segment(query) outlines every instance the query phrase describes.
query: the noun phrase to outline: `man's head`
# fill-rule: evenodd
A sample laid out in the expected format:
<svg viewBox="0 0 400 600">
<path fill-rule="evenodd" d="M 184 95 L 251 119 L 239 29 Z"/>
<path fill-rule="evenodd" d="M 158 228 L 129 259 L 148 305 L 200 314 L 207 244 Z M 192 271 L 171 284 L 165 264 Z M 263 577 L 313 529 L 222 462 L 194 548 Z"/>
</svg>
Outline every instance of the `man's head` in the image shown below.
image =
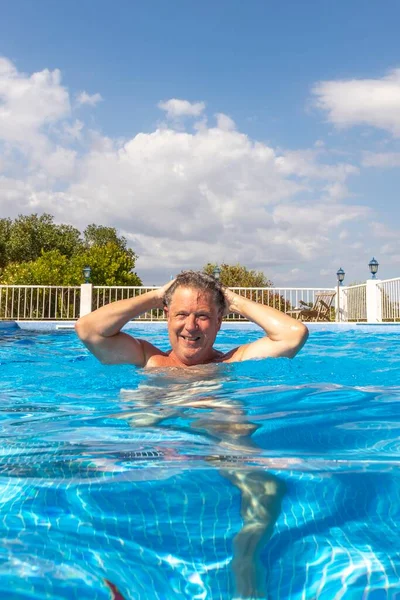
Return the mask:
<svg viewBox="0 0 400 600">
<path fill-rule="evenodd" d="M 176 278 L 165 294 L 163 300 L 165 306 L 169 307 L 174 293 L 179 287 L 183 287 L 198 290 L 201 292 L 210 294 L 217 309 L 219 314 L 222 316 L 225 309 L 225 299 L 221 284 L 213 277 L 205 273 L 192 271 L 182 271 Z"/>
<path fill-rule="evenodd" d="M 216 353 L 213 346 L 217 334 L 220 328 L 225 306 L 225 298 L 220 283 L 207 274 L 190 271 L 185 271 L 180 274 L 168 289 L 164 297 L 165 310 L 168 317 L 168 330 L 173 354 L 182 364 L 189 365 L 202 364 L 214 359 Z"/>
</svg>

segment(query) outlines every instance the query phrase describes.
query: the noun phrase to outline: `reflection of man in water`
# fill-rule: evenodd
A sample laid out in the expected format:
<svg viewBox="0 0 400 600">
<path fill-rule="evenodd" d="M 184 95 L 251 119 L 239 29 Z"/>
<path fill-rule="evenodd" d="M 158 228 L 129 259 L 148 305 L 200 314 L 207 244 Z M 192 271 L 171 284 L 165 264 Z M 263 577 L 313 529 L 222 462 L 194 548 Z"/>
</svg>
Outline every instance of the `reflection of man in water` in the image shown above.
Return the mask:
<svg viewBox="0 0 400 600">
<path fill-rule="evenodd" d="M 188 270 L 161 288 L 131 299 L 115 302 L 79 319 L 76 328 L 78 335 L 93 354 L 104 363 L 113 364 L 123 363 L 146 367 L 192 367 L 190 374 L 200 379 L 207 378 L 207 373 L 192 368 L 197 365 L 234 362 L 267 357 L 293 357 L 307 340 L 308 330 L 303 324 L 277 310 L 242 297 L 223 287 L 213 277 Z M 235 599 L 265 598 L 265 574 L 260 561 L 260 552 L 270 537 L 279 513 L 285 486 L 278 478 L 259 468 L 246 467 L 246 458 L 253 454 L 256 447 L 250 437 L 258 427 L 247 421 L 239 406 L 221 406 L 212 395 L 194 402 L 187 396 L 179 394 L 179 403 L 169 403 L 160 411 L 150 405 L 147 410 L 121 416 L 129 419 L 133 427 L 154 426 L 171 417 L 178 407 L 208 408 L 216 410 L 213 415 L 194 420 L 192 429 L 207 433 L 219 442 L 221 454 L 205 458 L 220 469 L 220 474 L 241 491 L 241 512 L 243 524 L 233 541 L 232 571 L 235 583 Z M 223 316 L 228 313 L 236 313 L 260 326 L 267 335 L 254 342 L 243 345 L 224 354 L 213 347 Z M 166 312 L 171 350 L 163 352 L 145 340 L 140 340 L 120 331 L 127 322 L 145 312 L 162 307 Z M 240 456 L 226 456 L 227 446 Z"/>
<path fill-rule="evenodd" d="M 79 319 L 76 325 L 77 334 L 93 354 L 101 361 L 108 364 L 132 364 L 143 367 L 185 367 L 216 362 L 235 362 L 257 358 L 276 357 L 293 357 L 307 340 L 308 331 L 304 324 L 273 308 L 242 297 L 223 287 L 212 277 L 202 273 L 187 271 L 181 273 L 175 280 L 158 289 L 136 297 L 111 303 Z M 224 314 L 235 313 L 259 325 L 267 335 L 252 343 L 243 345 L 224 354 L 213 348 Z M 168 328 L 171 350 L 163 352 L 148 342 L 121 332 L 122 327 L 129 321 L 146 312 L 163 307 L 168 320 Z"/>
<path fill-rule="evenodd" d="M 170 435 L 174 430 L 197 434 L 195 453 L 189 441 L 190 450 L 184 445 L 177 451 L 161 443 L 158 448 L 174 472 L 175 465 L 185 467 L 185 461 L 202 460 L 206 464 L 217 469 L 222 477 L 241 492 L 240 509 L 242 525 L 233 538 L 233 553 L 231 569 L 235 592 L 233 596 L 234 600 L 266 598 L 266 570 L 261 560 L 261 553 L 271 536 L 279 514 L 286 487 L 284 481 L 262 468 L 263 458 L 260 454 L 260 448 L 252 437 L 260 425 L 249 420 L 245 405 L 236 398 L 230 399 L 224 391 L 224 382 L 230 381 L 233 371 L 228 367 L 211 365 L 178 372 L 174 369 L 155 370 L 146 378 L 145 383 L 134 390 L 124 390 L 120 393 L 127 404 L 123 413 L 111 415 L 115 418 L 128 420 L 133 428 L 159 428 L 160 440 L 164 439 L 163 426 Z M 276 468 L 282 467 L 282 461 L 278 461 Z M 204 447 L 199 436 L 204 437 Z M 160 469 L 164 466 L 161 460 Z"/>
</svg>

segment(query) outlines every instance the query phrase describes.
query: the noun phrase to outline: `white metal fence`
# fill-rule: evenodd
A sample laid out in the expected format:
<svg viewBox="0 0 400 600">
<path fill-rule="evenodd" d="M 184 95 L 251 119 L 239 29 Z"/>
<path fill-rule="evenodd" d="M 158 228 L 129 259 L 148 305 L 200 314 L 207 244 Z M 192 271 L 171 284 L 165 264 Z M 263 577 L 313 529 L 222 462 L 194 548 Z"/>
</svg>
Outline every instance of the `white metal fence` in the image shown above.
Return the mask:
<svg viewBox="0 0 400 600">
<path fill-rule="evenodd" d="M 146 287 L 142 286 L 93 286 L 92 305 L 92 311 L 108 304 L 116 301 L 135 297 L 141 295 L 157 288 L 159 286 L 150 286 Z M 144 313 L 134 320 L 164 320 L 164 311 L 161 309 L 155 309 Z"/>
<path fill-rule="evenodd" d="M 131 298 L 157 288 L 156 287 L 102 286 L 93 286 L 88 284 L 81 286 L 50 286 L 0 285 L 0 320 L 77 320 L 81 314 L 85 314 L 109 303 L 122 299 Z M 385 280 L 370 280 L 362 284 L 348 287 L 340 286 L 331 313 L 331 320 L 337 319 L 342 321 L 393 322 L 400 321 L 400 278 Z M 248 298 L 286 312 L 300 306 L 300 300 L 312 308 L 319 293 L 333 289 L 310 288 L 244 288 L 235 287 L 233 291 Z M 155 321 L 164 319 L 163 309 L 154 309 L 139 316 L 137 320 Z M 227 320 L 241 320 L 240 316 L 231 314 L 227 316 Z M 83 312 L 83 304 L 87 297 L 90 301 Z"/>
<path fill-rule="evenodd" d="M 81 290 L 79 286 L 64 287 L 58 286 L 0 286 L 0 320 L 74 320 L 80 317 Z M 231 289 L 241 295 L 260 303 L 266 304 L 284 312 L 299 306 L 301 301 L 311 307 L 314 303 L 316 294 L 322 292 L 321 288 L 249 288 L 237 287 Z M 92 294 L 91 305 L 87 311 L 94 310 L 111 302 L 136 296 L 157 288 L 154 286 L 149 287 L 111 286 L 90 286 Z M 164 320 L 164 314 L 163 309 L 154 309 L 139 316 L 136 320 Z M 227 320 L 242 320 L 240 316 L 231 314 L 227 316 Z"/>
<path fill-rule="evenodd" d="M 378 286 L 381 293 L 381 300 L 382 320 L 393 322 L 400 321 L 400 277 L 379 282 Z"/>
<path fill-rule="evenodd" d="M 282 311 L 285 312 L 299 306 L 300 299 L 311 307 L 314 303 L 316 294 L 321 292 L 321 288 L 261 288 L 239 287 L 232 287 L 231 290 L 240 295 L 260 303 L 265 304 Z M 131 298 L 157 288 L 157 286 L 146 287 L 106 286 L 93 286 L 92 307 L 92 311 L 111 302 L 122 299 Z M 164 313 L 162 309 L 154 309 L 139 316 L 136 320 L 164 320 Z M 234 314 L 229 314 L 225 320 L 243 320 L 243 318 Z"/>
<path fill-rule="evenodd" d="M 345 288 L 347 292 L 347 321 L 352 321 L 361 322 L 367 320 L 367 300 L 366 283 Z"/>
<path fill-rule="evenodd" d="M 0 320 L 67 320 L 79 318 L 81 286 L 34 286 L 12 285 L 0 285 Z"/>
</svg>

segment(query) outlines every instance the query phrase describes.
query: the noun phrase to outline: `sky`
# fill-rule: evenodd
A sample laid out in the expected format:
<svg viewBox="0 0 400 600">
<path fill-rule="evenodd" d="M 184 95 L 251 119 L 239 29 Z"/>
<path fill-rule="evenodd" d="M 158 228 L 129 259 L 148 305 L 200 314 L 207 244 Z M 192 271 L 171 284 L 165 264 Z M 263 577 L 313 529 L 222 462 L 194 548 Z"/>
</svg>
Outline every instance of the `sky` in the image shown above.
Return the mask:
<svg viewBox="0 0 400 600">
<path fill-rule="evenodd" d="M 241 264 L 264 273 L 277 287 L 334 286 L 339 266 L 346 271 L 345 283 L 360 282 L 369 277 L 368 263 L 373 256 L 380 262 L 379 278 L 400 277 L 400 18 L 399 0 L 374 1 L 287 0 L 201 0 L 121 0 L 117 3 L 103 0 L 16 0 L 0 3 L 0 217 L 50 213 L 57 223 L 69 223 L 82 231 L 90 223 L 115 227 L 137 254 L 136 270 L 145 285 L 160 285 L 185 268 L 200 269 L 207 263 Z"/>
</svg>

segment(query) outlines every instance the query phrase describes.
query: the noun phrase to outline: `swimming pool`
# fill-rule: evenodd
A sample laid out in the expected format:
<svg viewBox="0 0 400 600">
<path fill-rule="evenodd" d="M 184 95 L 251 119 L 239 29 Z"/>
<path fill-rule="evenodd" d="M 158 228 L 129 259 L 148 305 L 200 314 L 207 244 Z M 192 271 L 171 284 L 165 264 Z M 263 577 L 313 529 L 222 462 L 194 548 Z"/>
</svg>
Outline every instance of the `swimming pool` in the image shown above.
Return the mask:
<svg viewBox="0 0 400 600">
<path fill-rule="evenodd" d="M 151 599 L 170 600 L 179 598 L 225 600 L 234 598 L 379 600 L 400 598 L 400 490 L 398 468 L 400 460 L 399 375 L 400 337 L 396 331 L 357 330 L 312 332 L 307 344 L 295 360 L 275 359 L 238 364 L 205 366 L 185 371 L 144 372 L 127 366 L 101 366 L 83 347 L 72 332 L 34 333 L 0 326 L 1 410 L 0 595 L 8 598 Z M 217 346 L 221 350 L 260 336 L 258 329 L 234 327 L 221 330 Z M 136 326 L 137 334 L 167 348 L 165 327 Z"/>
</svg>

